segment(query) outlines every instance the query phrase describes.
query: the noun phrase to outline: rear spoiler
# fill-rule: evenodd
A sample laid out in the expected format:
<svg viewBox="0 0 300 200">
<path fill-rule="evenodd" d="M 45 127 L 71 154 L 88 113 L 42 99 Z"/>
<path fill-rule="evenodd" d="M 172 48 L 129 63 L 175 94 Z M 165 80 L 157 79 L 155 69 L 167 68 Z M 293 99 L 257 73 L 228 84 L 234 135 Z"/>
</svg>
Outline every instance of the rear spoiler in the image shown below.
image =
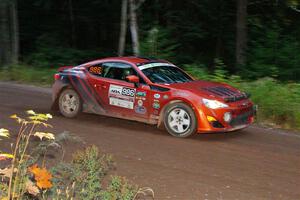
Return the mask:
<svg viewBox="0 0 300 200">
<path fill-rule="evenodd" d="M 58 70 L 58 72 L 61 72 L 67 69 L 73 68 L 75 66 L 62 66 L 64 67 L 60 67 Z"/>
</svg>

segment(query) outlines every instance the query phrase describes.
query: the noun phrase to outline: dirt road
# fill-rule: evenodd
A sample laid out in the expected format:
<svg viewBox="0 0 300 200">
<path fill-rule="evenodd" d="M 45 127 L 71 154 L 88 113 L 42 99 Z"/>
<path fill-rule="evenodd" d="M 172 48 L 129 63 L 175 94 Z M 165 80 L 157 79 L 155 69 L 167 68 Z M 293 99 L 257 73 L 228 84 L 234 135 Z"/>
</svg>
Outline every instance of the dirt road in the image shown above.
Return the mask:
<svg viewBox="0 0 300 200">
<path fill-rule="evenodd" d="M 104 151 L 113 154 L 117 163 L 117 174 L 124 175 L 139 185 L 153 188 L 157 199 L 178 199 L 183 200 L 206 199 L 281 199 L 285 200 L 289 199 L 300 200 L 300 134 L 289 133 L 276 130 L 269 130 L 253 126 L 247 129 L 233 133 L 221 134 L 199 134 L 189 139 L 179 139 L 169 136 L 166 132 L 159 130 L 154 127 L 140 123 L 88 114 L 84 114 L 75 119 L 67 119 L 57 114 L 51 122 L 55 127 L 53 131 L 59 133 L 66 130 L 81 137 L 90 144 L 96 144 Z M 14 124 L 8 116 L 15 113 L 21 113 L 28 109 L 32 109 L 38 112 L 50 113 L 51 95 L 51 89 L 0 82 L 0 127 L 9 127 Z"/>
</svg>

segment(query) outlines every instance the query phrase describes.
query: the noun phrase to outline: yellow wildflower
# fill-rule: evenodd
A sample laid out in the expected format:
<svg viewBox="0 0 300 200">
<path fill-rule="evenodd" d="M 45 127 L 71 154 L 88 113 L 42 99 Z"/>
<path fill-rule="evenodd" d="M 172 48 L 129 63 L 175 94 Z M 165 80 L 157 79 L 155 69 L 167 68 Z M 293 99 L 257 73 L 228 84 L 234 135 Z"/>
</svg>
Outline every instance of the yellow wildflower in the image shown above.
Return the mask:
<svg viewBox="0 0 300 200">
<path fill-rule="evenodd" d="M 14 114 L 10 116 L 10 118 L 15 119 L 17 119 L 19 117 L 15 114 Z"/>
<path fill-rule="evenodd" d="M 51 114 L 47 113 L 46 116 L 47 118 L 52 119 L 53 118 Z"/>
<path fill-rule="evenodd" d="M 54 140 L 55 138 L 54 134 L 50 133 L 42 132 L 35 132 L 34 135 L 35 136 L 40 138 L 41 141 L 44 137 L 50 140 Z"/>
<path fill-rule="evenodd" d="M 3 153 L 0 153 L 0 161 L 3 160 L 9 159 L 15 157 L 11 154 Z"/>
<path fill-rule="evenodd" d="M 0 136 L 5 137 L 7 137 L 8 139 L 9 135 L 10 135 L 8 130 L 3 128 L 1 128 L 0 131 Z"/>
<path fill-rule="evenodd" d="M 37 114 L 32 110 L 27 110 L 27 112 L 26 110 L 27 114 L 33 115 Z"/>
</svg>

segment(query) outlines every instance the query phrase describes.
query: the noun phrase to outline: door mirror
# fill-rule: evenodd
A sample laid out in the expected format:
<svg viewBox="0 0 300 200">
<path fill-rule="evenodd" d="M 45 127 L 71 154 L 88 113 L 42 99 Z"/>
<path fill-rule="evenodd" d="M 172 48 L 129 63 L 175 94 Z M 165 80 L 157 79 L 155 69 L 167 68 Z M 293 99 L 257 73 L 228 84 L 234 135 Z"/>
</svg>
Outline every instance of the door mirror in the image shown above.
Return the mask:
<svg viewBox="0 0 300 200">
<path fill-rule="evenodd" d="M 135 75 L 128 75 L 127 77 L 126 75 L 126 80 L 129 82 L 137 84 L 138 82 L 139 84 L 139 77 Z"/>
</svg>

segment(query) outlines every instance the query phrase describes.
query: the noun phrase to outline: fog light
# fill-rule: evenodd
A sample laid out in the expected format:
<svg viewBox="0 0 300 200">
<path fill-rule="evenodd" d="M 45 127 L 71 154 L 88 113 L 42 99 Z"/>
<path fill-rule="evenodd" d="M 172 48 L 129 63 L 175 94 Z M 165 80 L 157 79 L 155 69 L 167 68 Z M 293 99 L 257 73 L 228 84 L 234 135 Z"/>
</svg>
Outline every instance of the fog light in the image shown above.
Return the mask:
<svg viewBox="0 0 300 200">
<path fill-rule="evenodd" d="M 207 116 L 207 120 L 210 122 L 217 121 L 214 117 L 210 116 Z"/>
<path fill-rule="evenodd" d="M 230 122 L 232 118 L 232 114 L 229 112 L 227 112 L 225 113 L 223 118 L 225 122 Z"/>
</svg>

